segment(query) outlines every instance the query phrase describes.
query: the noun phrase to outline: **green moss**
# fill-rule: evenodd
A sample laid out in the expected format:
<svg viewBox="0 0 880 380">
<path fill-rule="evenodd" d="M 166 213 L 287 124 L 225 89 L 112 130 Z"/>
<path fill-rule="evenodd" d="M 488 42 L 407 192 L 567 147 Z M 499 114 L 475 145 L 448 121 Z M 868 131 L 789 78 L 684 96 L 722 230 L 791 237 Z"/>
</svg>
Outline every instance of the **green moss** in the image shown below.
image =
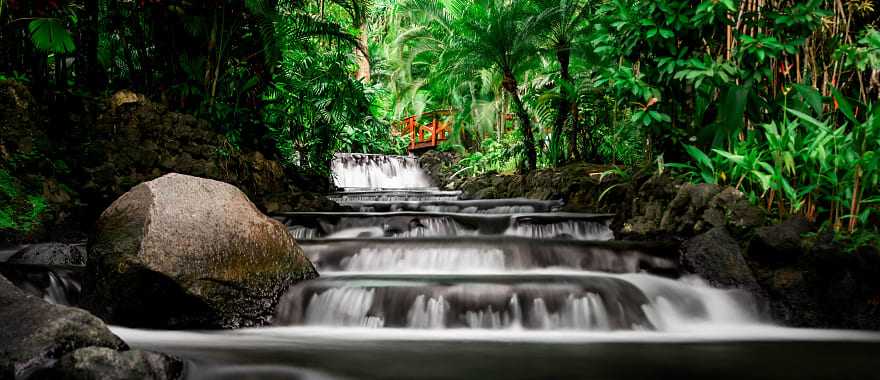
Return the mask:
<svg viewBox="0 0 880 380">
<path fill-rule="evenodd" d="M 0 168 L 0 204 L 4 204 L 0 211 L 0 231 L 9 231 L 19 234 L 26 234 L 31 232 L 40 225 L 41 219 L 48 208 L 48 203 L 46 199 L 40 195 L 36 194 L 29 194 L 15 177 L 5 170 Z"/>
</svg>

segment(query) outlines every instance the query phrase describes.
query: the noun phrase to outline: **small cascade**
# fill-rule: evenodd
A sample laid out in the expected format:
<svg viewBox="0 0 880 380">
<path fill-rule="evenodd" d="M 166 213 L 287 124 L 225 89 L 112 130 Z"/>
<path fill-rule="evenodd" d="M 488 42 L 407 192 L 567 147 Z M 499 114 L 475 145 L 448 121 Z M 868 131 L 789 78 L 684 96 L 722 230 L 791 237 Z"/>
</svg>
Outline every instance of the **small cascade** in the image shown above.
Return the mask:
<svg viewBox="0 0 880 380">
<path fill-rule="evenodd" d="M 457 271 L 493 271 L 504 270 L 506 267 L 504 251 L 496 248 L 479 248 L 451 249 L 442 247 L 421 249 L 415 248 L 403 247 L 399 248 L 363 248 L 358 252 L 341 260 L 340 270 L 356 272 L 414 272 L 425 271 L 429 272 L 442 271 L 452 272 Z"/>
<path fill-rule="evenodd" d="M 384 322 L 381 318 L 367 315 L 372 307 L 375 290 L 355 288 L 339 288 L 326 290 L 322 293 L 313 295 L 309 303 L 309 307 L 304 318 L 306 324 L 313 325 L 376 327 L 383 327 Z"/>
<path fill-rule="evenodd" d="M 77 267 L 20 264 L 16 265 L 4 264 L 0 269 L 0 273 L 18 287 L 23 290 L 50 303 L 69 306 L 77 305 L 82 292 L 81 277 L 81 268 Z"/>
<path fill-rule="evenodd" d="M 479 273 L 553 269 L 586 270 L 613 273 L 637 273 L 642 271 L 666 275 L 676 275 L 676 262 L 662 255 L 668 253 L 666 246 L 657 246 L 638 243 L 601 242 L 564 240 L 540 240 L 518 237 L 497 237 L 471 236 L 452 239 L 445 237 L 412 239 L 386 238 L 379 236 L 341 239 L 300 241 L 300 245 L 309 259 L 324 273 L 332 272 L 435 273 Z"/>
<path fill-rule="evenodd" d="M 544 224 L 518 223 L 507 230 L 504 235 L 520 236 L 538 239 L 567 238 L 566 239 L 598 241 L 611 240 L 615 237 L 609 226 L 610 222 L 598 223 L 589 221 L 573 220 L 566 221 Z"/>
<path fill-rule="evenodd" d="M 331 163 L 331 168 L 336 186 L 342 188 L 378 189 L 385 188 L 428 188 L 432 186 L 430 178 L 422 171 L 416 158 L 412 157 L 360 154 L 337 153 Z"/>
<path fill-rule="evenodd" d="M 521 328 L 531 330 L 583 330 L 590 331 L 635 330 L 678 331 L 684 327 L 698 325 L 747 325 L 759 322 L 753 299 L 735 291 L 723 291 L 644 274 L 616 275 L 578 272 L 515 272 L 505 275 L 417 275 L 374 275 L 356 274 L 346 275 L 342 273 L 294 287 L 282 300 L 275 323 L 291 325 L 339 326 L 429 328 L 463 328 L 482 329 Z"/>
<path fill-rule="evenodd" d="M 322 239 L 363 236 L 362 232 L 367 228 L 371 231 L 370 236 L 378 236 L 404 238 L 415 238 L 449 236 L 451 237 L 500 235 L 509 236 L 519 236 L 537 239 L 562 239 L 588 241 L 600 241 L 613 239 L 613 233 L 609 227 L 609 215 L 555 213 L 551 212 L 512 214 L 427 212 L 402 211 L 398 212 L 344 212 L 340 213 L 310 212 L 295 212 L 283 213 L 280 218 L 297 240 Z M 381 234 L 375 229 L 381 229 Z"/>
</svg>

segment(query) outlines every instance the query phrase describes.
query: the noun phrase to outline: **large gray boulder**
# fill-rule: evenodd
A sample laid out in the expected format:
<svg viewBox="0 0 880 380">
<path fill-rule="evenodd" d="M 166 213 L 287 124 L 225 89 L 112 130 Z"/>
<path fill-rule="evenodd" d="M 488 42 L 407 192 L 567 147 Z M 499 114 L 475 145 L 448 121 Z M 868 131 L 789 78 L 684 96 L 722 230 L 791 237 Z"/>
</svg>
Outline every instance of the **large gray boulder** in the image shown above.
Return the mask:
<svg viewBox="0 0 880 380">
<path fill-rule="evenodd" d="M 89 245 L 88 265 L 89 271 L 84 290 L 88 305 L 98 315 L 113 324 L 137 327 L 166 328 L 230 328 L 266 324 L 281 294 L 296 281 L 317 277 L 316 271 L 283 225 L 262 214 L 238 188 L 222 182 L 178 174 L 169 174 L 154 180 L 139 184 L 115 201 L 99 218 L 95 235 Z"/>
<path fill-rule="evenodd" d="M 0 379 L 24 378 L 79 379 L 177 379 L 182 371 L 182 363 L 177 359 L 160 354 L 138 351 L 128 351 L 125 343 L 111 332 L 101 320 L 81 309 L 47 303 L 18 289 L 4 277 L 0 276 L 0 320 L 4 324 L 0 330 Z"/>
</svg>

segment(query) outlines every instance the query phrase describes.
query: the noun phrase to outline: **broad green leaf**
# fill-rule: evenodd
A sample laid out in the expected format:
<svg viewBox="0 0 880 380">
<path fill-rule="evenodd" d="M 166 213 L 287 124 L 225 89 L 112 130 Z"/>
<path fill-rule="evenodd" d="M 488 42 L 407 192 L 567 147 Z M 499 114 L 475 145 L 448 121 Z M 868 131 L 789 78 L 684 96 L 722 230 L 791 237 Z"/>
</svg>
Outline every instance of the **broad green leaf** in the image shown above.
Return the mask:
<svg viewBox="0 0 880 380">
<path fill-rule="evenodd" d="M 684 146 L 687 153 L 699 163 L 707 167 L 714 172 L 714 166 L 710 158 L 698 148 L 692 145 L 685 144 Z"/>
<path fill-rule="evenodd" d="M 737 164 L 741 164 L 744 160 L 744 156 L 740 155 L 733 154 L 728 152 L 717 149 L 713 149 L 713 151 L 722 156 L 728 159 L 728 160 Z"/>
<path fill-rule="evenodd" d="M 75 44 L 69 31 L 61 24 L 60 20 L 52 18 L 42 18 L 31 21 L 28 26 L 32 42 L 38 49 L 55 53 L 71 53 L 75 51 Z"/>
<path fill-rule="evenodd" d="M 799 111 L 792 109 L 788 109 L 787 112 L 792 113 L 800 119 L 816 127 L 824 127 L 826 123 L 819 121 L 814 118 Z"/>
</svg>

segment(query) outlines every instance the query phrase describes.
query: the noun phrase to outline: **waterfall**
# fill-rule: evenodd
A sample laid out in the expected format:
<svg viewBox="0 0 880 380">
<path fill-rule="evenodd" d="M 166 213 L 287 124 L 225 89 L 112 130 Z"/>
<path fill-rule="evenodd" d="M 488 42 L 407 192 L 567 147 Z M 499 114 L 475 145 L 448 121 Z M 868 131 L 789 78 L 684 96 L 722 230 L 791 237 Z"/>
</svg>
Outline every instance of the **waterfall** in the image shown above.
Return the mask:
<svg viewBox="0 0 880 380">
<path fill-rule="evenodd" d="M 519 223 L 509 228 L 505 234 L 539 239 L 556 238 L 560 237 L 578 240 L 592 240 L 597 241 L 614 239 L 613 233 L 606 223 L 602 224 L 588 221 L 570 220 L 555 223 L 543 224 Z"/>
<path fill-rule="evenodd" d="M 414 272 L 425 271 L 429 272 L 442 271 L 480 271 L 503 270 L 506 266 L 504 254 L 502 250 L 490 248 L 486 249 L 476 248 L 469 249 L 427 248 L 373 248 L 365 247 L 353 255 L 342 260 L 341 266 L 343 270 L 357 272 Z"/>
<path fill-rule="evenodd" d="M 331 163 L 331 168 L 336 186 L 341 188 L 386 189 L 428 188 L 432 186 L 430 178 L 422 171 L 416 158 L 411 157 L 345 153 L 337 153 Z"/>
</svg>

